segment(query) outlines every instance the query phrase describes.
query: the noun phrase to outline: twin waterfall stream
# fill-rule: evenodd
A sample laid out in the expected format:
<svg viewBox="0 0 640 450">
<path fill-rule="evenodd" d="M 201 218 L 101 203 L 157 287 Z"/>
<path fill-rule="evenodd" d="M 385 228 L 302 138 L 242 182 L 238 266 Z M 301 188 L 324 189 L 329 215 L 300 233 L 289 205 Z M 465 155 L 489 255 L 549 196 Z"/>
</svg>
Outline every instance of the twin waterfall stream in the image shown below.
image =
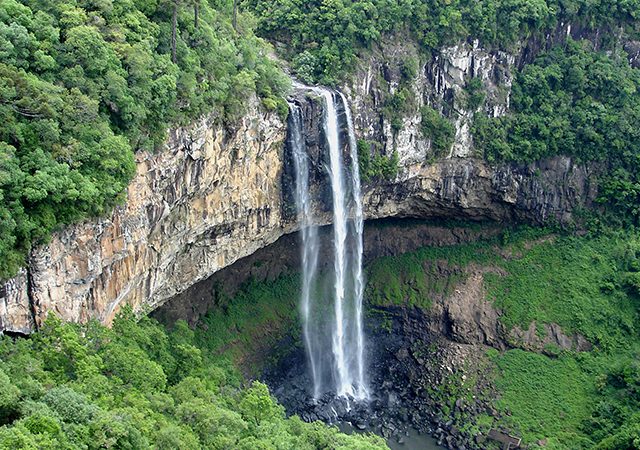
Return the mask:
<svg viewBox="0 0 640 450">
<path fill-rule="evenodd" d="M 333 270 L 328 280 L 318 274 L 320 244 L 313 214 L 310 180 L 310 162 L 305 141 L 304 118 L 301 108 L 294 103 L 290 103 L 289 133 L 296 178 L 295 200 L 298 218 L 301 226 L 302 256 L 302 283 L 300 304 L 304 342 L 313 383 L 313 397 L 317 399 L 327 392 L 333 392 L 339 397 L 360 401 L 367 400 L 369 396 L 365 377 L 363 315 L 362 307 L 364 286 L 362 265 L 363 243 L 363 216 L 356 140 L 349 105 L 344 95 L 322 88 L 313 88 L 313 92 L 323 99 L 324 105 L 323 125 L 329 155 L 328 174 L 331 185 L 333 216 Z M 341 139 L 338 106 L 343 108 L 348 126 L 348 140 Z M 350 165 L 344 156 L 345 143 L 347 147 Z"/>
</svg>

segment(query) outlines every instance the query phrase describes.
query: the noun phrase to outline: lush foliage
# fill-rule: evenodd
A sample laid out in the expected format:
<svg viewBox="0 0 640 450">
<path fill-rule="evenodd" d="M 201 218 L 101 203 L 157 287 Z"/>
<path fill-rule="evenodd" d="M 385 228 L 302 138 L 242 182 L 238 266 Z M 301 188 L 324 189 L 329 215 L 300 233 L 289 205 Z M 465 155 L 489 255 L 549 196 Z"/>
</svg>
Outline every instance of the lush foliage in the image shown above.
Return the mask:
<svg viewBox="0 0 640 450">
<path fill-rule="evenodd" d="M 503 310 L 503 322 L 508 326 L 527 327 L 531 322 L 560 324 L 565 332 L 583 334 L 596 348 L 591 352 L 573 354 L 569 352 L 561 353 L 557 359 L 522 351 L 509 351 L 495 359 L 500 373 L 498 384 L 504 394 L 499 406 L 513 413 L 506 422 L 530 441 L 549 437 L 550 448 L 568 448 L 633 449 L 640 443 L 640 397 L 636 394 L 640 372 L 637 361 L 640 350 L 640 298 L 633 282 L 639 269 L 638 233 L 614 233 L 596 238 L 560 238 L 523 249 L 521 257 L 506 261 L 503 266 L 509 275 L 503 277 L 489 276 L 487 284 L 497 306 Z"/>
<path fill-rule="evenodd" d="M 215 10 L 205 1 L 146 1 L 122 0 L 84 1 L 0 0 L 0 279 L 10 276 L 23 264 L 25 255 L 34 241 L 45 239 L 56 226 L 106 212 L 121 196 L 135 170 L 134 151 L 153 148 L 163 142 L 168 127 L 214 111 L 220 121 L 231 121 L 242 112 L 249 94 L 257 90 L 266 107 L 276 108 L 287 85 L 286 79 L 267 56 L 269 48 L 252 34 L 250 23 L 242 14 L 237 21 L 238 33 L 232 29 L 228 2 L 219 2 Z M 172 46 L 174 7 L 176 13 L 175 42 Z"/>
<path fill-rule="evenodd" d="M 421 109 L 421 129 L 424 136 L 430 139 L 433 152 L 435 157 L 445 157 L 450 150 L 454 142 L 455 134 L 455 129 L 454 125 L 436 110 L 429 106 L 426 106 Z"/>
<path fill-rule="evenodd" d="M 394 152 L 390 157 L 378 153 L 377 143 L 364 140 L 358 140 L 357 144 L 358 152 L 358 161 L 361 180 L 365 182 L 372 180 L 392 180 L 397 176 L 399 159 L 398 153 Z M 372 147 L 374 150 L 372 153 Z"/>
<path fill-rule="evenodd" d="M 291 274 L 284 274 L 272 281 L 263 281 L 249 280 L 232 296 L 225 295 L 223 286 L 215 286 L 215 307 L 203 319 L 195 331 L 195 338 L 198 346 L 206 350 L 212 355 L 219 355 L 221 361 L 230 360 L 245 373 L 255 374 L 264 367 L 265 360 L 259 357 L 272 353 L 277 344 L 286 335 L 298 336 L 299 332 L 298 322 L 299 276 Z"/>
<path fill-rule="evenodd" d="M 466 275 L 462 269 L 472 261 L 478 262 L 489 257 L 488 246 L 486 242 L 452 247 L 425 247 L 415 251 L 396 256 L 389 256 L 377 258 L 367 268 L 366 300 L 373 306 L 404 306 L 428 308 L 432 305 L 435 297 L 450 294 L 457 284 L 465 279 Z M 441 271 L 439 262 L 445 260 L 450 269 L 446 274 Z"/>
<path fill-rule="evenodd" d="M 525 442 L 535 442 L 547 438 L 549 448 L 590 448 L 594 443 L 580 433 L 581 423 L 589 418 L 593 405 L 595 390 L 591 374 L 584 370 L 575 358 L 565 357 L 554 359 L 535 353 L 518 350 L 511 350 L 495 358 L 498 373 L 497 386 L 502 394 L 497 404 L 500 409 L 508 411 L 512 414 L 504 421 L 515 432 L 522 436 Z"/>
<path fill-rule="evenodd" d="M 640 2 L 636 0 L 456 0 L 449 1 L 431 0 L 369 0 L 365 1 L 343 0 L 336 1 L 316 0 L 243 0 L 245 7 L 254 11 L 259 20 L 258 30 L 265 37 L 285 43 L 287 54 L 292 57 L 298 76 L 308 81 L 317 81 L 327 84 L 334 84 L 354 67 L 359 50 L 380 41 L 385 34 L 406 30 L 425 50 L 430 51 L 460 39 L 477 38 L 487 44 L 506 46 L 523 36 L 553 27 L 565 20 L 581 21 L 588 25 L 601 27 L 618 23 L 625 23 L 631 26 L 640 18 Z"/>
<path fill-rule="evenodd" d="M 493 426 L 504 426 L 523 436 L 526 442 L 534 443 L 540 440 L 546 440 L 546 448 L 557 449 L 574 448 L 578 449 L 629 450 L 637 449 L 640 444 L 640 398 L 638 391 L 640 379 L 638 336 L 630 340 L 636 349 L 619 349 L 614 353 L 591 352 L 578 354 L 564 353 L 555 358 L 521 350 L 510 350 L 501 355 L 493 354 L 492 358 L 497 368 L 497 385 L 502 395 L 496 406 L 509 414 Z"/>
<path fill-rule="evenodd" d="M 517 325 L 526 330 L 531 322 L 544 323 L 556 323 L 569 333 L 578 332 L 600 347 L 612 348 L 638 333 L 637 324 L 638 301 L 634 296 L 630 296 L 627 282 L 639 270 L 636 252 L 640 249 L 637 236 L 625 235 L 622 237 L 601 237 L 594 239 L 563 238 L 542 243 L 534 246 L 522 254 L 521 258 L 506 260 L 499 264 L 510 274 L 503 277 L 492 273 L 485 276 L 490 295 L 494 298 L 496 306 L 504 312 L 503 321 L 509 329 Z"/>
<path fill-rule="evenodd" d="M 580 237 L 544 235 L 534 230 L 518 230 L 504 233 L 501 238 L 451 247 L 425 248 L 399 256 L 379 258 L 368 267 L 367 299 L 375 306 L 401 305 L 428 308 L 435 296 L 448 295 L 467 277 L 465 269 L 470 266 L 491 268 L 484 275 L 486 293 L 501 312 L 501 320 L 507 331 L 517 326 L 525 330 L 535 321 L 539 334 L 546 331 L 539 325 L 557 323 L 569 335 L 580 332 L 594 347 L 592 351 L 578 353 L 548 349 L 556 357 L 520 350 L 490 351 L 490 359 L 495 368 L 495 383 L 501 395 L 495 406 L 504 413 L 500 420 L 486 416 L 479 417 L 483 428 L 494 427 L 506 429 L 522 437 L 529 445 L 545 439 L 545 448 L 560 449 L 636 449 L 640 443 L 640 327 L 640 296 L 637 281 L 640 270 L 640 235 L 636 232 L 610 232 L 602 236 Z M 459 398 L 462 386 L 460 381 L 453 380 L 437 393 L 444 405 Z"/>
<path fill-rule="evenodd" d="M 478 116 L 474 132 L 475 142 L 489 161 L 531 161 L 560 154 L 571 156 L 582 162 L 597 162 L 607 166 L 607 174 L 600 184 L 602 200 L 608 202 L 620 213 L 626 213 L 637 221 L 640 216 L 640 179 L 640 164 L 640 70 L 631 68 L 625 55 L 599 53 L 591 50 L 588 43 L 570 41 L 541 56 L 532 64 L 525 66 L 518 75 L 513 87 L 512 113 L 504 117 L 492 119 Z"/>
<path fill-rule="evenodd" d="M 48 321 L 41 332 L 29 339 L 0 338 L 0 449 L 79 449 L 116 448 L 139 449 L 315 449 L 363 449 L 387 448 L 381 438 L 367 435 L 347 436 L 320 423 L 306 424 L 296 417 L 286 419 L 283 409 L 270 395 L 266 386 L 258 382 L 241 388 L 232 367 L 213 363 L 207 350 L 198 347 L 192 330 L 184 323 L 178 323 L 170 335 L 159 324 L 147 318 L 137 324 L 129 314 L 116 320 L 112 330 L 93 323 L 86 326 L 64 325 L 54 319 Z"/>
</svg>

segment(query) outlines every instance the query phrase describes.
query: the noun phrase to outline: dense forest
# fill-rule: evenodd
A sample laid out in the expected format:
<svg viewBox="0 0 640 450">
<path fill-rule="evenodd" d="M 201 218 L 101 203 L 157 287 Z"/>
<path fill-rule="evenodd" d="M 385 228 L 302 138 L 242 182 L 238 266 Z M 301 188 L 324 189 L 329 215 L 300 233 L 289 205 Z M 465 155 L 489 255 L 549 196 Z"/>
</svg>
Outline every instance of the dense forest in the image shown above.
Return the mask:
<svg viewBox="0 0 640 450">
<path fill-rule="evenodd" d="M 230 124 L 244 112 L 248 95 L 256 91 L 267 109 L 286 109 L 283 98 L 289 83 L 275 63 L 269 58 L 270 47 L 252 33 L 252 20 L 241 13 L 234 19 L 230 2 L 135 1 L 131 0 L 75 1 L 1 0 L 0 5 L 0 257 L 0 280 L 9 277 L 22 265 L 33 242 L 45 240 L 57 226 L 108 212 L 120 199 L 135 170 L 134 152 L 158 148 L 165 141 L 168 128 L 213 112 L 216 119 Z"/>
<path fill-rule="evenodd" d="M 81 449 L 115 448 L 120 449 L 247 449 L 341 449 L 386 449 L 383 439 L 372 435 L 347 436 L 319 422 L 308 424 L 296 417 L 285 418 L 284 409 L 276 403 L 265 385 L 258 382 L 242 387 L 241 377 L 236 368 L 209 350 L 206 337 L 198 336 L 183 322 L 178 322 L 171 334 L 151 318 L 137 321 L 130 312 L 124 312 L 110 329 L 93 322 L 84 326 L 62 323 L 53 317 L 32 339 L 13 340 L 8 337 L 0 337 L 0 450 Z"/>
<path fill-rule="evenodd" d="M 595 28 L 622 28 L 636 34 L 640 17 L 640 2 L 636 0 L 456 0 L 449 1 L 433 0 L 304 1 L 294 0 L 244 0 L 243 4 L 258 16 L 258 32 L 265 37 L 287 44 L 286 51 L 300 77 L 306 81 L 336 84 L 354 68 L 360 52 L 392 34 L 407 33 L 427 52 L 436 52 L 443 46 L 470 39 L 479 39 L 483 45 L 507 49 L 514 46 L 518 41 L 536 33 L 546 33 L 561 23 L 569 21 Z"/>
<path fill-rule="evenodd" d="M 429 310 L 433 299 L 465 278 L 441 280 L 442 273 L 429 272 L 433 260 L 456 270 L 483 264 L 500 270 L 485 277 L 483 286 L 505 329 L 551 324 L 584 337 L 592 347 L 584 352 L 551 348 L 533 352 L 516 342 L 506 351 L 487 350 L 485 357 L 500 397 L 494 404 L 505 415 L 450 418 L 464 433 L 485 433 L 493 427 L 515 432 L 531 445 L 546 439 L 546 448 L 640 449 L 640 307 L 640 68 L 632 66 L 621 42 L 640 39 L 640 0 L 0 0 L 0 282 L 14 276 L 28 261 L 29 252 L 63 226 L 108 213 L 126 199 L 126 189 L 136 170 L 136 153 L 161 151 L 171 128 L 188 125 L 204 117 L 214 125 L 232 130 L 255 98 L 262 111 L 286 117 L 292 75 L 309 84 L 348 86 L 359 63 L 387 39 L 411 40 L 418 50 L 418 59 L 405 61 L 398 91 L 380 107 L 395 134 L 412 104 L 411 82 L 444 46 L 477 40 L 486 50 L 516 52 L 526 39 L 541 39 L 569 22 L 599 37 L 568 38 L 543 48 L 526 63 L 514 66 L 508 111 L 496 118 L 486 108 L 482 80 L 466 79 L 465 107 L 472 112 L 473 155 L 491 165 L 522 164 L 565 154 L 596 173 L 599 194 L 593 211 L 579 211 L 580 236 L 570 235 L 572 230 L 532 230 L 472 244 L 419 251 L 370 262 L 366 299 L 372 309 L 407 308 Z M 236 361 L 286 335 L 296 319 L 299 279 L 288 273 L 268 283 L 248 282 L 217 311 L 208 315 L 195 330 L 179 321 L 170 332 L 157 322 L 125 310 L 110 328 L 94 323 L 65 325 L 52 315 L 31 338 L 0 336 L 0 449 L 150 448 L 161 449 L 386 449 L 384 439 L 370 434 L 348 436 L 319 422 L 309 423 L 287 415 L 262 382 L 246 383 Z M 438 158 L 447 155 L 455 140 L 455 109 L 426 104 L 418 109 L 419 128 Z M 399 175 L 399 154 L 392 149 L 386 157 L 371 150 L 380 144 L 362 139 L 357 141 L 362 182 L 373 184 Z M 459 392 L 430 392 L 453 411 Z M 274 335 L 269 338 L 250 332 L 266 323 Z"/>
</svg>

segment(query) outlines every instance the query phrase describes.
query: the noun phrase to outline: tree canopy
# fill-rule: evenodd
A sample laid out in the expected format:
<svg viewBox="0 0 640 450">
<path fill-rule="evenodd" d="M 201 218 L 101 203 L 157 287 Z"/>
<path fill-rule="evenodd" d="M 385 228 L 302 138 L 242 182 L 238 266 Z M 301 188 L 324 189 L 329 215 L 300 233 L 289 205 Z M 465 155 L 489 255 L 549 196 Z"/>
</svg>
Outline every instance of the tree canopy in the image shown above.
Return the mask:
<svg viewBox="0 0 640 450">
<path fill-rule="evenodd" d="M 562 22 L 570 21 L 594 28 L 625 27 L 637 34 L 637 24 L 640 17 L 640 0 L 364 0 L 244 0 L 243 5 L 258 16 L 258 32 L 264 37 L 284 43 L 285 54 L 290 57 L 300 78 L 327 84 L 335 84 L 345 77 L 354 67 L 358 54 L 390 33 L 406 33 L 418 42 L 425 52 L 437 50 L 444 45 L 453 44 L 460 40 L 479 39 L 484 45 L 505 48 L 534 33 L 547 31 Z"/>
<path fill-rule="evenodd" d="M 258 92 L 266 108 L 283 108 L 282 96 L 289 82 L 268 56 L 269 46 L 253 34 L 250 19 L 240 14 L 236 32 L 231 25 L 231 7 L 226 2 L 216 5 L 196 0 L 80 0 L 76 1 L 0 0 L 0 279 L 9 277 L 21 266 L 33 242 L 45 240 L 57 226 L 104 213 L 120 200 L 135 170 L 134 151 L 154 149 L 163 143 L 169 127 L 186 123 L 205 114 L 213 114 L 218 121 L 231 124 L 244 110 L 245 100 L 251 92 Z M 171 55 L 175 13 L 175 59 Z"/>
<path fill-rule="evenodd" d="M 112 330 L 92 322 L 87 325 L 63 324 L 52 316 L 39 333 L 28 339 L 14 339 L 0 336 L 0 450 L 123 448 L 127 449 L 247 449 L 280 449 L 303 450 L 322 449 L 363 450 L 387 448 L 382 438 L 371 435 L 346 435 L 319 422 L 305 423 L 297 417 L 286 418 L 283 407 L 276 403 L 265 384 L 257 382 L 242 386 L 239 375 L 230 364 L 222 364 L 219 357 L 198 346 L 192 330 L 183 322 L 178 322 L 173 332 L 168 333 L 155 321 L 144 317 L 138 324 L 129 310 L 115 320 Z"/>
</svg>

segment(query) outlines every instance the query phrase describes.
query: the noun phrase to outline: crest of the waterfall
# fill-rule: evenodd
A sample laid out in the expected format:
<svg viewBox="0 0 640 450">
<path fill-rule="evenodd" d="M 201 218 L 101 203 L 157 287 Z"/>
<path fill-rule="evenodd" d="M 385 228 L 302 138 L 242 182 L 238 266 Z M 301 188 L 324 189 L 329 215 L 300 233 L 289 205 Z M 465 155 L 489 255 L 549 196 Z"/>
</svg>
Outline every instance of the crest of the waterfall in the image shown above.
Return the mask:
<svg viewBox="0 0 640 450">
<path fill-rule="evenodd" d="M 296 204 L 301 227 L 302 253 L 302 279 L 301 310 L 304 340 L 314 385 L 313 389 L 314 397 L 318 398 L 323 392 L 323 361 L 328 361 L 328 342 L 323 338 L 327 331 L 331 332 L 330 347 L 331 378 L 335 384 L 335 391 L 338 396 L 363 400 L 368 398 L 364 361 L 364 336 L 362 316 L 363 288 L 362 252 L 363 218 L 356 142 L 350 109 L 344 96 L 323 88 L 313 88 L 324 101 L 323 126 L 329 155 L 328 173 L 331 184 L 333 211 L 333 272 L 331 293 L 327 296 L 321 295 L 315 290 L 318 264 L 318 239 L 317 230 L 313 225 L 309 179 L 309 161 L 304 141 L 304 120 L 301 109 L 294 104 L 290 104 L 289 137 L 296 174 Z M 348 142 L 341 142 L 340 105 L 344 111 L 348 132 Z M 321 322 L 327 317 L 326 300 L 331 300 L 333 304 L 333 317 L 329 329 Z M 346 163 L 343 150 L 346 144 L 349 151 L 350 166 Z"/>
</svg>

